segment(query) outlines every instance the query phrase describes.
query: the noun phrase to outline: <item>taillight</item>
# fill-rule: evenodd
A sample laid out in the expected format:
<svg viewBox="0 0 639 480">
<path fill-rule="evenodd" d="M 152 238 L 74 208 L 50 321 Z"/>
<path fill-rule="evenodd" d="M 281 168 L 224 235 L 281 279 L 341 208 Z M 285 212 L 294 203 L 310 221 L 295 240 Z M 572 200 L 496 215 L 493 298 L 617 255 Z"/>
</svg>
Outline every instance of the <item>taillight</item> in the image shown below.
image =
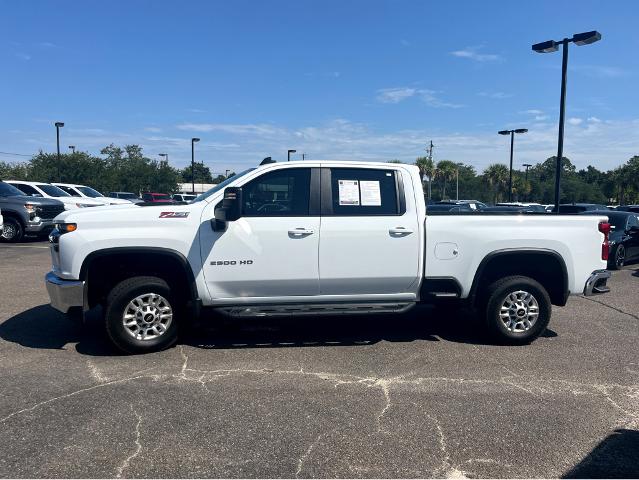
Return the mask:
<svg viewBox="0 0 639 480">
<path fill-rule="evenodd" d="M 601 222 L 598 226 L 599 231 L 604 234 L 604 240 L 602 244 L 601 259 L 607 261 L 609 257 L 609 235 L 611 228 L 611 224 L 607 222 Z"/>
</svg>

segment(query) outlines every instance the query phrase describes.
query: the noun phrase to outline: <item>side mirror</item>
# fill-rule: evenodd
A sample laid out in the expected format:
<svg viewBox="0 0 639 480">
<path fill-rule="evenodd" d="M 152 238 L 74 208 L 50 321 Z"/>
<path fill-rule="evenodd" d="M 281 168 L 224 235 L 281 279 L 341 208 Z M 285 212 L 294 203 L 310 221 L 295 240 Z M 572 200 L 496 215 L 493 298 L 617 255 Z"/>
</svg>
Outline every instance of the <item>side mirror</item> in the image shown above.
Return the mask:
<svg viewBox="0 0 639 480">
<path fill-rule="evenodd" d="M 227 187 L 224 192 L 224 196 L 222 202 L 215 209 L 214 218 L 212 222 L 214 231 L 223 231 L 226 227 L 226 222 L 235 221 L 241 218 L 242 200 L 242 187 Z"/>
<path fill-rule="evenodd" d="M 639 226 L 635 225 L 634 225 L 630 227 L 628 231 L 632 234 L 636 234 L 639 233 Z"/>
</svg>

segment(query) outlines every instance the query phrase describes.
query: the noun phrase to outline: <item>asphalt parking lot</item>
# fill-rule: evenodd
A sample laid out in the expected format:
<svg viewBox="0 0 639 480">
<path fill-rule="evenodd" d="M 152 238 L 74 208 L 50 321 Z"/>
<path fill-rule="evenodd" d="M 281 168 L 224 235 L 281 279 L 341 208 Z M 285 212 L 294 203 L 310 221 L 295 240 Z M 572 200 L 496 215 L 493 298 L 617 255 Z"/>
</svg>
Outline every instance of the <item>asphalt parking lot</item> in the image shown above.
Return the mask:
<svg viewBox="0 0 639 480">
<path fill-rule="evenodd" d="M 51 309 L 42 279 L 50 264 L 47 243 L 34 242 L 15 246 L 0 245 L 0 475 L 6 477 L 538 477 L 639 476 L 639 266 L 631 266 L 613 275 L 610 294 L 592 299 L 573 297 L 566 308 L 556 308 L 549 330 L 531 346 L 509 347 L 486 344 L 463 317 L 443 309 L 419 309 L 403 317 L 359 317 L 248 321 L 235 325 L 203 325 L 186 336 L 177 347 L 153 355 L 122 356 L 111 348 L 95 314 L 83 328 Z"/>
</svg>

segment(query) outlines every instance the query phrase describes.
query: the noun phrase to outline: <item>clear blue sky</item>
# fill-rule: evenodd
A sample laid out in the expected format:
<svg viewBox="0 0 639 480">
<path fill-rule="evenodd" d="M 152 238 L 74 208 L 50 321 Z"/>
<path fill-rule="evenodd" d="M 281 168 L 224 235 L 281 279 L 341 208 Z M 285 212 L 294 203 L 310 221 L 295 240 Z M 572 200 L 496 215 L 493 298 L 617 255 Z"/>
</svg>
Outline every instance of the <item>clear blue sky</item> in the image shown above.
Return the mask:
<svg viewBox="0 0 639 480">
<path fill-rule="evenodd" d="M 26 154 L 55 150 L 55 121 L 65 121 L 61 142 L 95 154 L 106 144 L 140 143 L 150 157 L 166 151 L 172 164 L 184 167 L 190 160 L 190 137 L 200 137 L 196 155 L 216 172 L 256 165 L 264 156 L 285 159 L 287 148 L 294 148 L 312 158 L 334 158 L 414 161 L 431 138 L 435 144 L 435 158 L 466 162 L 481 170 L 493 162 L 508 162 L 507 138 L 496 135 L 498 129 L 528 127 L 531 133 L 517 137 L 517 163 L 540 161 L 555 153 L 561 53 L 541 55 L 531 52 L 531 44 L 596 29 L 603 34 L 602 42 L 582 47 L 570 46 L 566 155 L 580 167 L 590 163 L 605 169 L 615 167 L 639 152 L 639 35 L 637 31 L 639 1 L 436 2 L 418 1 L 102 1 L 0 1 L 0 151 Z M 17 160 L 21 158 L 0 153 L 0 160 Z"/>
</svg>

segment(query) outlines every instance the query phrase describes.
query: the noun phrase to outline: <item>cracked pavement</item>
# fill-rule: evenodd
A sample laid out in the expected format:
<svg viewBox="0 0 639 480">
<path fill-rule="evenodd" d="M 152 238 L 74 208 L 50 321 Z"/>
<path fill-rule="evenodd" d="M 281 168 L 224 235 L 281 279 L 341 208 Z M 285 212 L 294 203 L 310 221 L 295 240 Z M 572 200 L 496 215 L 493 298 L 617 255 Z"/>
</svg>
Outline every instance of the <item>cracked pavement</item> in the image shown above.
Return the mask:
<svg viewBox="0 0 639 480">
<path fill-rule="evenodd" d="M 50 308 L 42 279 L 50 264 L 46 244 L 35 242 L 22 249 L 0 244 L 0 269 L 3 279 L 0 296 L 0 477 L 450 477 L 478 477 L 639 476 L 639 266 L 631 266 L 613 275 L 610 294 L 592 299 L 572 296 L 567 307 L 555 308 L 549 331 L 530 346 L 513 347 L 489 345 L 463 315 L 443 309 L 421 308 L 401 317 L 324 317 L 280 320 L 245 320 L 229 326 L 206 322 L 186 335 L 174 349 L 143 356 L 124 356 L 111 349 L 95 312 L 83 329 Z"/>
</svg>

